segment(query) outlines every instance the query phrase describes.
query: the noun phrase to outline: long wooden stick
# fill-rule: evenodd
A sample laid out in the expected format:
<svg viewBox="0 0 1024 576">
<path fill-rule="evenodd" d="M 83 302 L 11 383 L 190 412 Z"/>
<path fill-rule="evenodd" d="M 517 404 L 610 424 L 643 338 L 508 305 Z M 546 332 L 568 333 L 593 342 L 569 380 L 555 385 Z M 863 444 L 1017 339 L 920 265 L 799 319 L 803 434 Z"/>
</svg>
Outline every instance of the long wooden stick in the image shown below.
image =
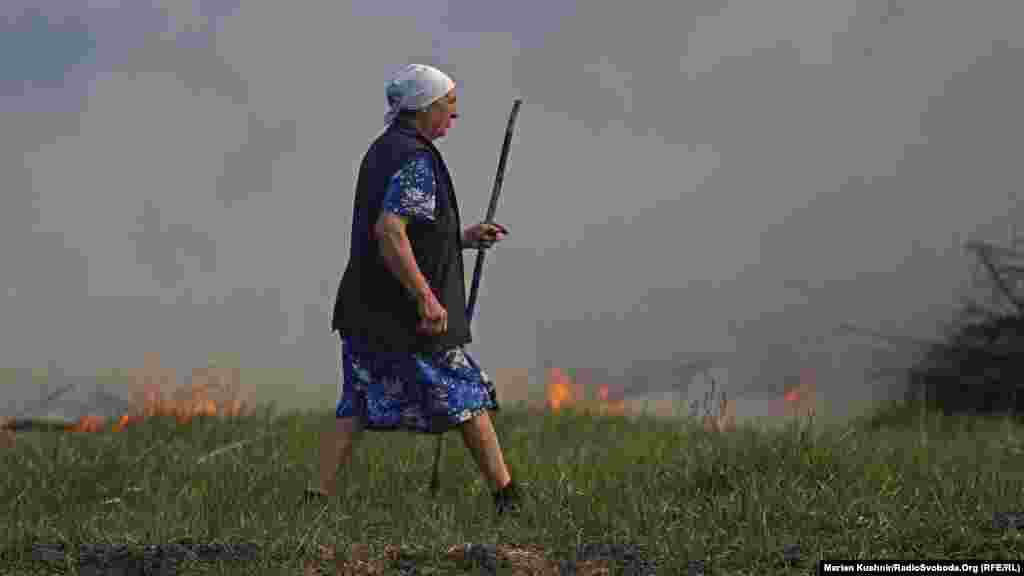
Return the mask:
<svg viewBox="0 0 1024 576">
<path fill-rule="evenodd" d="M 496 176 L 485 220 L 486 223 L 492 223 L 503 184 L 505 169 L 515 123 L 522 103 L 522 99 L 515 99 L 508 122 Z M 473 317 L 483 268 L 483 264 L 487 249 L 486 247 L 479 247 L 475 264 L 474 273 L 467 308 L 467 321 L 471 322 Z"/>
<path fill-rule="evenodd" d="M 505 170 L 514 128 L 522 102 L 521 98 L 515 100 L 507 125 L 495 180 L 486 216 L 484 222 L 492 223 L 503 184 Z M 471 323 L 475 309 L 485 256 L 487 248 L 479 245 L 476 259 L 473 278 L 467 308 L 467 322 Z M 437 434 L 435 457 L 430 485 L 430 492 L 435 498 L 439 491 L 439 469 L 443 440 L 443 434 Z"/>
</svg>

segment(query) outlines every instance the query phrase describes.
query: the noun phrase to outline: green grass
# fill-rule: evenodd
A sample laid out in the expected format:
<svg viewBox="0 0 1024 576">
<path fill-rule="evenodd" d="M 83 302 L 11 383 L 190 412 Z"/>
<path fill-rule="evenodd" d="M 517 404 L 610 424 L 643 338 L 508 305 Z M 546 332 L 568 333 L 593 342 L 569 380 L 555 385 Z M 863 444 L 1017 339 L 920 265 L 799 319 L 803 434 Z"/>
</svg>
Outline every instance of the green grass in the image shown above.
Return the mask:
<svg viewBox="0 0 1024 576">
<path fill-rule="evenodd" d="M 813 574 L 819 559 L 924 558 L 938 559 L 1019 558 L 1024 542 L 1014 531 L 994 532 L 988 528 L 997 512 L 1024 511 L 1024 427 L 1004 419 L 939 418 L 892 406 L 874 416 L 817 432 L 797 424 L 776 430 L 741 429 L 723 434 L 707 433 L 688 422 L 603 418 L 569 412 L 542 416 L 508 408 L 494 416 L 510 467 L 533 497 L 520 518 L 497 520 L 488 491 L 456 432 L 446 436 L 440 499 L 425 496 L 434 448 L 433 438 L 396 433 L 365 433 L 349 470 L 339 478 L 339 495 L 325 507 L 299 507 L 297 498 L 315 470 L 318 432 L 331 421 L 332 414 L 292 413 L 276 416 L 269 410 L 237 422 L 200 418 L 185 426 L 168 419 L 153 419 L 121 433 L 21 435 L 15 448 L 0 453 L 0 560 L 11 570 L 36 573 L 44 568 L 19 551 L 30 542 L 62 542 L 71 547 L 107 541 L 137 546 L 189 537 L 208 541 L 249 540 L 261 544 L 263 554 L 256 565 L 196 565 L 192 573 L 299 574 L 303 559 L 315 558 L 319 545 L 346 551 L 352 543 L 368 543 L 373 557 L 387 544 L 401 545 L 426 574 L 479 574 L 442 556 L 447 547 L 465 543 L 534 545 L 555 558 L 570 558 L 581 542 L 626 541 L 642 544 L 660 564 L 659 574 L 683 573 L 687 560 L 702 560 L 717 574 Z M 803 553 L 795 565 L 786 565 L 781 551 L 795 544 Z"/>
</svg>

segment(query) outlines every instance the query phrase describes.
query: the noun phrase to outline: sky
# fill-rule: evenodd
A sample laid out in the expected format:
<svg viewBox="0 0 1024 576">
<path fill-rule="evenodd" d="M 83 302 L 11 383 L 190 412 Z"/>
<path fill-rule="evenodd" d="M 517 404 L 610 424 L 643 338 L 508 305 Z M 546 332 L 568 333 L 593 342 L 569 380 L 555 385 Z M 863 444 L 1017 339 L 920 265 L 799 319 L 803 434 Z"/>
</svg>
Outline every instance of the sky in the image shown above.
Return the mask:
<svg viewBox="0 0 1024 576">
<path fill-rule="evenodd" d="M 524 98 L 496 217 L 512 234 L 488 254 L 470 349 L 487 369 L 530 368 L 537 387 L 543 367 L 588 367 L 649 392 L 668 387 L 679 363 L 703 360 L 715 364 L 720 385 L 733 394 L 775 394 L 801 370 L 813 367 L 819 392 L 836 408 L 894 397 L 898 384 L 865 377 L 871 367 L 908 364 L 913 351 L 835 332 L 843 321 L 904 336 L 937 338 L 975 278 L 966 241 L 1005 242 L 1024 212 L 1020 205 L 1024 38 L 1024 2 L 793 0 L 484 3 L 475 1 L 334 2 L 251 0 L 6 0 L 0 14 L 0 368 L 41 368 L 54 361 L 67 374 L 91 375 L 108 368 L 142 366 L 144 353 L 155 350 L 180 379 L 216 354 L 229 354 L 243 368 L 294 368 L 303 376 L 287 394 L 313 408 L 336 391 L 337 339 L 329 330 L 335 292 L 347 259 L 354 183 L 360 158 L 383 127 L 385 81 L 410 61 L 439 66 L 458 82 L 460 118 L 439 147 L 453 173 L 463 223 L 479 222 L 485 215 L 512 100 Z M 0 390 L 0 414 L 38 394 L 19 383 Z M 476 252 L 466 251 L 467 281 Z"/>
</svg>

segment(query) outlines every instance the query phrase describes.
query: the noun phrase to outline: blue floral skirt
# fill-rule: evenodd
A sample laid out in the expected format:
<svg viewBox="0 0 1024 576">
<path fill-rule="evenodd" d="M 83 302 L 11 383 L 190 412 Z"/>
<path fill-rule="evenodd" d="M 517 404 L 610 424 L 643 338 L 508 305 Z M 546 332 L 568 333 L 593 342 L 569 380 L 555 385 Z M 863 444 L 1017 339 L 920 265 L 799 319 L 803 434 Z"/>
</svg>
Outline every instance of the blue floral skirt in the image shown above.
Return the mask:
<svg viewBox="0 0 1024 576">
<path fill-rule="evenodd" d="M 375 351 L 348 337 L 340 337 L 341 395 L 336 408 L 336 418 L 358 417 L 365 429 L 382 431 L 397 430 L 431 434 L 443 433 L 487 410 L 499 410 L 495 387 L 491 379 L 461 346 L 431 355 Z"/>
</svg>

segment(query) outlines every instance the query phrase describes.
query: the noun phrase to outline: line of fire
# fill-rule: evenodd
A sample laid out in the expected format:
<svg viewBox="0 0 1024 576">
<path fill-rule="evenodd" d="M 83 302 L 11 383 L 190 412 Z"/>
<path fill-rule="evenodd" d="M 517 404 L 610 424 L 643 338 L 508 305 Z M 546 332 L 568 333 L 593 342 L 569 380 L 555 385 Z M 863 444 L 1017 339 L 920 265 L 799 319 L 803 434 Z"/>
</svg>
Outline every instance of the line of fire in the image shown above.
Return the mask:
<svg viewBox="0 0 1024 576">
<path fill-rule="evenodd" d="M 546 375 L 544 408 L 555 413 L 567 408 L 601 415 L 622 417 L 647 412 L 655 416 L 669 417 L 678 414 L 680 398 L 629 398 L 626 394 L 626 386 L 619 384 L 595 382 L 586 369 L 571 370 L 558 368 L 549 368 Z M 785 392 L 778 398 L 769 403 L 769 416 L 787 417 L 813 414 L 815 408 L 816 386 L 813 370 L 804 369 L 796 381 L 787 384 Z M 685 406 L 685 411 L 699 418 L 705 428 L 720 431 L 736 428 L 736 406 L 741 397 L 730 398 L 726 393 L 707 398 L 708 402 L 695 407 Z M 689 383 L 683 381 L 683 389 Z"/>
<path fill-rule="evenodd" d="M 70 422 L 49 422 L 45 424 L 29 419 L 0 420 L 0 427 L 9 435 L 19 429 L 48 427 L 71 432 L 119 432 L 148 418 L 173 417 L 182 425 L 198 417 L 238 418 L 252 413 L 254 405 L 251 393 L 247 394 L 241 382 L 239 368 L 206 367 L 194 369 L 186 386 L 171 390 L 177 381 L 174 368 L 161 367 L 159 353 L 146 353 L 143 367 L 127 370 L 131 408 L 119 417 L 109 419 L 96 415 L 87 415 Z M 503 404 L 514 405 L 522 400 L 531 411 L 541 410 L 556 413 L 569 409 L 609 417 L 626 417 L 644 412 L 657 416 L 678 415 L 678 399 L 629 397 L 629 387 L 619 382 L 601 382 L 595 371 L 555 367 L 546 370 L 542 401 L 523 392 L 529 388 L 526 370 L 496 370 L 493 375 Z M 783 394 L 773 401 L 772 413 L 779 416 L 807 414 L 813 411 L 816 389 L 813 370 L 803 370 L 797 381 L 788 384 Z M 736 427 L 736 399 L 721 395 L 711 399 L 711 406 L 704 406 L 695 413 L 706 429 L 722 431 Z"/>
</svg>

